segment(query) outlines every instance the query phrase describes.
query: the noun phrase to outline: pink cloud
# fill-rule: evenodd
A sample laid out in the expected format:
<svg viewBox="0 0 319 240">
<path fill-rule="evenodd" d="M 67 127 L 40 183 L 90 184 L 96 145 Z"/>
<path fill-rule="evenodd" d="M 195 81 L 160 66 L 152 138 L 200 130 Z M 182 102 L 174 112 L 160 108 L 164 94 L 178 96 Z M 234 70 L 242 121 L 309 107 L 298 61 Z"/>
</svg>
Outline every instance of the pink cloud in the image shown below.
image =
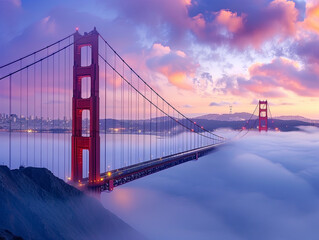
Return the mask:
<svg viewBox="0 0 319 240">
<path fill-rule="evenodd" d="M 169 81 L 172 84 L 179 88 L 186 90 L 192 90 L 193 88 L 191 81 L 195 74 L 197 67 L 189 57 L 183 52 L 179 50 L 175 51 L 171 50 L 168 46 L 164 46 L 157 43 L 153 45 L 150 55 L 150 57 L 147 61 L 147 64 L 150 69 L 158 72 L 165 76 Z"/>
<path fill-rule="evenodd" d="M 244 15 L 240 16 L 237 15 L 237 13 L 232 13 L 231 11 L 227 10 L 222 10 L 217 14 L 216 18 L 216 22 L 226 27 L 228 31 L 233 33 L 237 32 L 244 27 Z"/>
<path fill-rule="evenodd" d="M 315 1 L 311 2 L 308 2 L 306 8 L 306 17 L 304 21 L 304 22 L 301 23 L 301 27 L 305 29 L 309 30 L 315 33 L 319 34 L 319 2 Z"/>
<path fill-rule="evenodd" d="M 287 0 L 275 0 L 270 2 L 266 8 L 258 9 L 254 12 L 245 13 L 237 14 L 239 13 L 223 9 L 217 12 L 211 12 L 209 17 L 205 17 L 202 13 L 200 13 L 192 18 L 191 29 L 194 34 L 201 40 L 211 44 L 222 43 L 227 43 L 240 48 L 251 46 L 258 48 L 266 41 L 278 36 L 284 38 L 295 35 L 299 12 L 295 7 L 295 3 Z M 210 16 L 213 20 L 207 20 Z M 227 32 L 222 30 L 226 28 Z"/>
<path fill-rule="evenodd" d="M 133 2 L 129 1 L 120 0 L 110 2 L 106 7 L 117 9 L 119 18 L 123 16 L 131 21 L 137 26 L 147 26 L 148 32 L 157 41 L 176 47 L 176 44 L 186 44 L 190 41 L 189 32 L 195 37 L 196 41 L 203 42 L 211 45 L 226 44 L 242 49 L 251 46 L 255 48 L 260 48 L 262 44 L 276 37 L 283 39 L 294 36 L 301 12 L 293 1 L 289 0 L 276 0 L 270 1 L 262 0 L 258 1 L 248 0 L 242 2 L 248 7 L 240 7 L 241 4 L 228 1 L 221 3 L 208 1 L 174 0 L 176 1 L 166 0 L 137 0 Z"/>
<path fill-rule="evenodd" d="M 249 80 L 238 80 L 238 88 L 239 90 L 243 89 L 256 94 L 264 96 L 275 96 L 280 97 L 285 95 L 279 88 L 283 88 L 294 93 L 298 95 L 305 96 L 317 96 L 319 93 L 319 76 L 317 71 L 309 66 L 304 68 L 300 67 L 298 63 L 294 61 L 283 58 L 275 58 L 272 62 L 267 64 L 263 64 L 257 63 L 251 66 L 249 70 L 250 78 Z"/>
</svg>

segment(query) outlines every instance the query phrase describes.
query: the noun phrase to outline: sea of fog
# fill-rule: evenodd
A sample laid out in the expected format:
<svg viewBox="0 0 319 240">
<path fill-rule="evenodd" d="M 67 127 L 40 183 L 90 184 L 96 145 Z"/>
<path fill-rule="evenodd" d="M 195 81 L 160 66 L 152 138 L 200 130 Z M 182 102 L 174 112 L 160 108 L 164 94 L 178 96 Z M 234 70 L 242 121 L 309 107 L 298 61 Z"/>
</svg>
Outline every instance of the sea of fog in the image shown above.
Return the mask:
<svg viewBox="0 0 319 240">
<path fill-rule="evenodd" d="M 318 223 L 319 219 L 319 129 L 308 127 L 299 132 L 271 132 L 259 134 L 255 133 L 249 134 L 220 148 L 216 151 L 196 161 L 189 162 L 132 182 L 117 188 L 111 193 L 102 193 L 101 200 L 103 205 L 150 239 L 157 240 L 167 239 L 200 240 L 222 239 L 226 240 L 269 239 L 273 240 L 286 239 L 318 239 L 319 233 Z"/>
</svg>

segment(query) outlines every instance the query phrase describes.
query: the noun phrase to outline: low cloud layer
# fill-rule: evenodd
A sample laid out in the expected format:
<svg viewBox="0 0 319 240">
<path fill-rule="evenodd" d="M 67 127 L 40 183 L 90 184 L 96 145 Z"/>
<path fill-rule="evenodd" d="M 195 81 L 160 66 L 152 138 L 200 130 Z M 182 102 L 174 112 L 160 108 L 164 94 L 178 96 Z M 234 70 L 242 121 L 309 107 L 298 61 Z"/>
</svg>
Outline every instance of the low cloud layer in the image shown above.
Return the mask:
<svg viewBox="0 0 319 240">
<path fill-rule="evenodd" d="M 190 162 L 144 178 L 118 188 L 114 192 L 102 194 L 102 200 L 104 205 L 137 229 L 145 234 L 151 239 L 227 239 L 231 240 L 244 239 L 317 239 L 319 231 L 316 226 L 319 218 L 319 163 L 318 158 L 319 140 L 319 131 L 314 128 L 305 128 L 303 132 L 273 133 L 251 135 L 221 148 L 217 151 L 196 161 Z"/>
</svg>

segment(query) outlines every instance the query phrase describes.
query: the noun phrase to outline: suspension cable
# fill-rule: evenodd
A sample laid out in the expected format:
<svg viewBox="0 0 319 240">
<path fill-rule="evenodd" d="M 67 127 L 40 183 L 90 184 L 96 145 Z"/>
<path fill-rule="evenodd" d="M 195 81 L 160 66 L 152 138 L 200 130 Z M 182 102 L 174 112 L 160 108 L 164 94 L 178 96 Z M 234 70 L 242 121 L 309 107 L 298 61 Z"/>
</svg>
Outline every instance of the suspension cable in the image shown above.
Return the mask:
<svg viewBox="0 0 319 240">
<path fill-rule="evenodd" d="M 121 73 L 118 72 L 105 58 L 99 54 L 100 58 L 107 63 L 107 64 L 112 70 L 126 81 L 131 87 L 133 89 L 137 92 L 146 100 L 152 105 L 155 107 L 172 120 L 173 120 L 177 122 L 185 128 L 193 132 L 195 131 L 190 127 L 186 126 L 180 121 L 178 121 L 157 106 L 145 96 L 135 88 L 132 84 L 132 83 L 122 76 Z M 210 139 L 214 139 L 214 138 L 207 136 L 203 135 L 202 133 L 196 132 L 196 133 L 201 135 L 202 136 Z M 212 134 L 215 136 L 219 138 L 226 139 L 222 137 L 215 134 Z M 171 108 L 178 112 L 177 110 L 172 107 Z M 185 117 L 187 121 L 189 119 Z M 171 106 L 168 104 L 167 102 L 168 106 Z M 192 121 L 189 122 L 193 123 Z"/>
<path fill-rule="evenodd" d="M 255 114 L 256 111 L 258 107 L 258 104 L 257 104 L 254 111 L 253 112 L 248 120 L 239 132 L 232 138 L 230 139 L 233 139 L 237 137 L 242 131 L 247 130 L 248 130 L 247 133 L 246 133 L 242 136 L 241 137 L 241 138 L 247 134 L 250 129 L 249 130 L 248 126 L 252 118 Z"/>
<path fill-rule="evenodd" d="M 0 80 L 2 80 L 10 76 L 11 75 L 13 75 L 17 73 L 34 65 L 50 57 L 55 55 L 56 54 L 73 45 L 73 43 L 71 43 L 55 52 L 48 55 L 30 64 L 18 69 L 18 70 L 12 72 L 2 77 L 0 77 Z"/>
<path fill-rule="evenodd" d="M 192 121 L 192 120 L 187 117 L 179 111 L 173 106 L 169 103 L 153 89 L 150 85 L 137 74 L 129 65 L 115 50 L 103 37 L 103 36 L 99 34 L 99 35 L 104 42 L 104 43 L 108 45 L 108 46 L 115 54 L 115 55 L 119 57 L 121 61 L 123 61 L 128 68 L 149 88 L 173 109 L 179 113 L 180 113 L 182 117 L 183 117 L 187 120 L 201 128 L 201 126 L 200 126 Z M 209 132 L 210 134 L 215 135 L 215 136 L 220 138 L 225 139 L 224 137 L 219 136 L 204 128 L 202 128 L 205 132 Z M 100 57 L 102 57 L 101 54 Z"/>
<path fill-rule="evenodd" d="M 47 47 L 44 47 L 32 53 L 25 55 L 25 56 L 15 60 L 9 63 L 5 64 L 1 66 L 0 67 L 1 70 L 3 68 L 9 66 L 15 63 L 25 59 L 40 52 L 53 46 L 67 39 L 72 36 L 73 36 L 73 33 L 63 38 L 56 42 L 46 46 Z"/>
</svg>

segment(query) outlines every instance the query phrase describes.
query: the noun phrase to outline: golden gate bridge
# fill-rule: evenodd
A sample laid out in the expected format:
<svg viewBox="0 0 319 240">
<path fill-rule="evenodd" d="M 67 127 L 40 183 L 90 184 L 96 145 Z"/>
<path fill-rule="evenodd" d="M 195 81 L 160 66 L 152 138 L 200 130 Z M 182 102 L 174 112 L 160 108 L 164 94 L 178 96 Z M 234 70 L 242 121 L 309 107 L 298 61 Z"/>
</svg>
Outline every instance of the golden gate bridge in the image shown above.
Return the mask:
<svg viewBox="0 0 319 240">
<path fill-rule="evenodd" d="M 54 43 L 16 60 L 1 66 L 0 84 L 1 98 L 0 112 L 4 113 L 2 119 L 2 130 L 4 134 L 1 139 L 2 146 L 0 154 L 8 160 L 5 164 L 12 168 L 23 166 L 46 167 L 56 175 L 71 182 L 78 187 L 86 187 L 95 191 L 112 191 L 114 187 L 200 157 L 228 141 L 227 139 L 205 128 L 179 111 L 167 101 L 141 77 L 130 66 L 95 29 L 82 35 L 78 31 Z M 254 112 L 238 134 L 247 133 L 259 120 L 259 131 L 268 131 L 268 101 L 259 101 Z M 259 106 L 259 117 L 252 120 L 258 106 Z"/>
</svg>

